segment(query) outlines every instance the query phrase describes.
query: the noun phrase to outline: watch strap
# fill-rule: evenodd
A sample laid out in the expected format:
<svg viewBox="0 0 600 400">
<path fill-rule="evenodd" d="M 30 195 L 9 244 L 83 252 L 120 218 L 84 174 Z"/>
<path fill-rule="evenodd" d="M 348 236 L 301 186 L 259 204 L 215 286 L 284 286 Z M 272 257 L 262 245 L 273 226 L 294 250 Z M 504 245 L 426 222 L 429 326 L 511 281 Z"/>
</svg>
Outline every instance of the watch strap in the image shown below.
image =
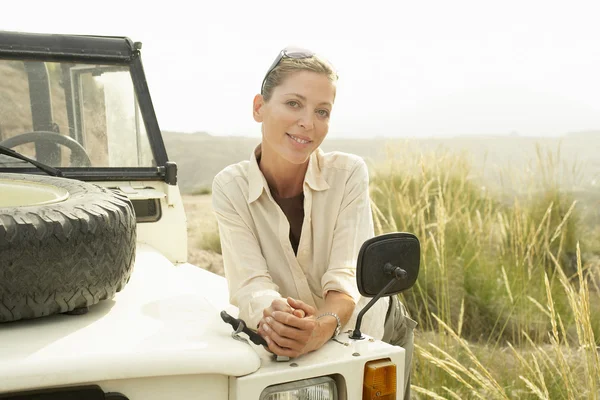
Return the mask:
<svg viewBox="0 0 600 400">
<path fill-rule="evenodd" d="M 341 321 L 339 317 L 336 313 L 330 312 L 326 312 L 321 314 L 316 318 L 317 320 L 319 319 L 326 316 L 331 316 L 335 318 L 337 322 L 337 325 L 335 330 L 332 336 L 332 338 L 338 335 L 341 331 L 342 326 L 341 325 Z"/>
</svg>

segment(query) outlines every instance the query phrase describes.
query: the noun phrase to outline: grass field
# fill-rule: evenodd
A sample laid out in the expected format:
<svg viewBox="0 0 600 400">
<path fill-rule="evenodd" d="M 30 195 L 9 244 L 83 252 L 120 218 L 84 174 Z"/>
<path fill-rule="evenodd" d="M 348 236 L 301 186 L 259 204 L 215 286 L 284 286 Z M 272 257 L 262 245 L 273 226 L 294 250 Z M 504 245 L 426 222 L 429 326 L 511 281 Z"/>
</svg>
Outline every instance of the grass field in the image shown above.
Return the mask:
<svg viewBox="0 0 600 400">
<path fill-rule="evenodd" d="M 416 393 L 435 398 L 528 399 L 599 398 L 600 362 L 597 349 L 600 332 L 599 282 L 600 257 L 599 193 L 571 163 L 563 163 L 557 150 L 538 147 L 527 170 L 504 169 L 499 171 L 502 179 L 490 186 L 483 170 L 473 168 L 467 155 L 448 152 L 425 152 L 413 149 L 401 149 L 402 168 L 396 159 L 375 167 L 372 175 L 371 188 L 377 233 L 402 230 L 415 233 L 421 240 L 422 264 L 417 286 L 402 296 L 419 325 L 414 382 Z"/>
<path fill-rule="evenodd" d="M 523 169 L 511 164 L 495 169 L 496 180 L 491 182 L 487 171 L 466 153 L 408 143 L 387 150 L 391 156 L 378 163 L 371 162 L 371 195 L 377 233 L 404 231 L 415 233 L 421 241 L 422 257 L 421 269 L 417 285 L 401 297 L 419 324 L 416 336 L 416 352 L 412 383 L 414 398 L 485 399 L 600 399 L 600 361 L 598 354 L 600 329 L 600 193 L 584 164 L 561 158 L 561 148 L 537 146 Z M 218 236 L 212 215 L 206 214 L 210 195 L 184 196 L 190 224 L 190 252 L 198 251 L 196 247 L 218 259 Z"/>
</svg>

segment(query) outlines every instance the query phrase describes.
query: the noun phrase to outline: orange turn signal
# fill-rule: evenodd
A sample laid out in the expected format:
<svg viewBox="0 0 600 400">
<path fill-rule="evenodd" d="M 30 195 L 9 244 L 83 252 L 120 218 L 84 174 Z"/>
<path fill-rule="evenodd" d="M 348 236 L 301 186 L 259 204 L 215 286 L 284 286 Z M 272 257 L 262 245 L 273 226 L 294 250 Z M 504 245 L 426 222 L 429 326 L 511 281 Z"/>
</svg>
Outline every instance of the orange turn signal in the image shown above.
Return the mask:
<svg viewBox="0 0 600 400">
<path fill-rule="evenodd" d="M 396 396 L 397 384 L 396 365 L 388 359 L 369 361 L 365 366 L 363 388 L 363 400 L 395 400 Z"/>
</svg>

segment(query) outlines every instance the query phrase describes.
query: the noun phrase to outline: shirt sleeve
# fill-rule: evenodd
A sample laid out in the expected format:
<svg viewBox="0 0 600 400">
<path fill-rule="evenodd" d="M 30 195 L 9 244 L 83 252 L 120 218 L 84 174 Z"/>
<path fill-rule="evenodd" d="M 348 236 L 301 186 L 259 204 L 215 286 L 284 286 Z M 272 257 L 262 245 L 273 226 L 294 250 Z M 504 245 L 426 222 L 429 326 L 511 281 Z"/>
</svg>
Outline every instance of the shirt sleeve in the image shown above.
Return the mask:
<svg viewBox="0 0 600 400">
<path fill-rule="evenodd" d="M 361 297 L 357 287 L 356 278 L 356 265 L 358 254 L 363 243 L 374 236 L 374 232 L 369 193 L 369 180 L 367 164 L 360 158 L 349 175 L 334 230 L 330 260 L 328 268 L 321 281 L 324 298 L 329 290 L 342 292 L 353 298 L 356 304 Z"/>
<path fill-rule="evenodd" d="M 241 193 L 227 193 L 216 177 L 213 183 L 212 201 L 219 228 L 225 274 L 229 289 L 230 302 L 239 308 L 239 317 L 245 321 L 250 328 L 256 328 L 263 315 L 263 310 L 271 305 L 273 300 L 281 297 L 278 286 L 273 283 L 256 237 L 248 222 L 250 217 L 245 196 Z M 235 184 L 231 183 L 226 188 L 232 190 L 240 190 Z"/>
</svg>

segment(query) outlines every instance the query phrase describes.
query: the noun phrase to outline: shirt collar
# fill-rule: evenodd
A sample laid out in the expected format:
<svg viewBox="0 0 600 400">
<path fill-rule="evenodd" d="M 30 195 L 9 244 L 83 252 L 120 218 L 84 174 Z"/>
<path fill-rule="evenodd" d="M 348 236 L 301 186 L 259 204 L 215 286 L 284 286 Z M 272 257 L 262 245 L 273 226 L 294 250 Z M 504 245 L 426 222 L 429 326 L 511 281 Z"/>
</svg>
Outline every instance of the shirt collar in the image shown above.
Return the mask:
<svg viewBox="0 0 600 400">
<path fill-rule="evenodd" d="M 268 189 L 268 184 L 261 171 L 258 164 L 259 155 L 261 154 L 261 145 L 259 144 L 251 153 L 248 175 L 249 188 L 248 201 L 249 204 L 253 202 L 260 197 L 264 189 Z"/>
<path fill-rule="evenodd" d="M 320 148 L 316 148 L 318 149 L 312 153 L 309 159 L 309 163 L 306 174 L 305 178 L 305 182 L 312 190 L 317 191 L 321 191 L 329 189 L 329 185 L 322 175 L 321 166 L 323 162 L 323 152 Z"/>
<path fill-rule="evenodd" d="M 264 190 L 269 190 L 268 184 L 258 165 L 258 160 L 262 151 L 260 143 L 251 153 L 248 175 L 249 186 L 248 203 L 250 204 L 259 198 Z M 321 167 L 323 151 L 319 148 L 311 154 L 304 182 L 310 188 L 315 191 L 327 190 L 329 185 L 322 175 Z"/>
</svg>

